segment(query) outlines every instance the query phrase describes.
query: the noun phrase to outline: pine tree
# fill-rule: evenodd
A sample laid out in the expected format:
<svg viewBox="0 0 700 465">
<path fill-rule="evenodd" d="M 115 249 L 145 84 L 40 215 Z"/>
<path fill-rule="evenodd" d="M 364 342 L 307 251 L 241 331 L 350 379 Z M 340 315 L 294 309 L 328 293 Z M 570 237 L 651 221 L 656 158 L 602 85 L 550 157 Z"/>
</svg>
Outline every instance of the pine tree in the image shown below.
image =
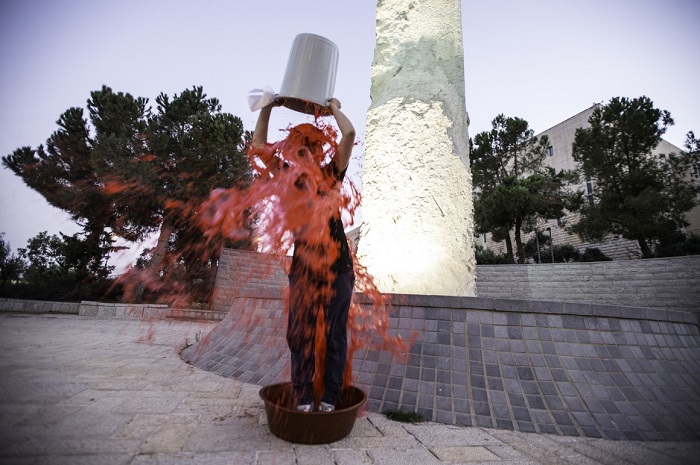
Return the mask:
<svg viewBox="0 0 700 465">
<path fill-rule="evenodd" d="M 150 254 L 146 266 L 154 275 L 165 276 L 175 268 L 182 279 L 208 279 L 224 244 L 223 239 L 205 240 L 192 221 L 198 207 L 213 189 L 247 185 L 251 171 L 245 149 L 247 135 L 239 118 L 223 112 L 217 98 L 208 98 L 201 87 L 194 87 L 170 98 L 164 94 L 157 96 L 155 113 L 149 108 L 147 99 L 116 92 L 104 85 L 101 90 L 92 92 L 87 104 L 91 124 L 85 119 L 81 108 L 69 108 L 58 120 L 59 129 L 47 140 L 46 146 L 20 148 L 1 160 L 30 187 L 44 196 L 49 203 L 69 213 L 83 228 L 84 239 L 70 244 L 84 248 L 79 269 L 96 272 L 107 258 L 114 234 L 132 241 L 138 241 L 155 232 L 159 232 L 158 244 Z M 200 243 L 208 245 L 207 249 L 187 250 Z"/>
<path fill-rule="evenodd" d="M 492 232 L 494 240 L 506 240 L 508 260 L 514 261 L 513 247 L 510 238 L 510 232 L 514 231 L 518 263 L 525 263 L 525 252 L 521 232 L 527 220 L 531 222 L 537 218 L 552 219 L 563 216 L 565 210 L 574 211 L 580 203 L 580 195 L 569 191 L 566 187 L 577 179 L 576 174 L 564 171 L 557 173 L 551 168 L 544 165 L 548 144 L 547 136 L 537 139 L 525 120 L 517 117 L 506 117 L 500 113 L 492 122 L 492 131 L 479 133 L 475 136 L 470 158 L 475 189 L 475 217 L 478 233 Z"/>
<path fill-rule="evenodd" d="M 577 129 L 573 146 L 573 157 L 580 165 L 582 173 L 593 180 L 593 202 L 582 207 L 580 221 L 569 229 L 585 240 L 600 241 L 608 234 L 616 234 L 637 242 L 644 258 L 654 256 L 654 246 L 674 235 L 679 228 L 687 225 L 683 215 L 696 204 L 694 187 L 684 179 L 692 165 L 693 158 L 690 152 L 670 153 L 660 157 L 652 153 L 673 121 L 669 112 L 657 109 L 648 97 L 643 96 L 635 99 L 615 97 L 607 104 L 596 108 L 589 119 L 590 127 Z"/>
</svg>

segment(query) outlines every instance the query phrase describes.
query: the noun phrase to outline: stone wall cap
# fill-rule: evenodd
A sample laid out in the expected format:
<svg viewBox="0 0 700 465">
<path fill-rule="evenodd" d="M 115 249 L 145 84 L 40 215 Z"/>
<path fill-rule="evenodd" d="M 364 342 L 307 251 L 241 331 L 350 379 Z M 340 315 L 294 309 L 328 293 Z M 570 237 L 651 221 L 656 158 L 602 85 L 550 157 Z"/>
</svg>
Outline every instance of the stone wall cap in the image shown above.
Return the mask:
<svg viewBox="0 0 700 465">
<path fill-rule="evenodd" d="M 426 309 L 429 313 L 434 311 L 436 316 L 438 311 L 484 310 L 499 312 L 515 312 L 537 314 L 555 314 L 644 320 L 699 324 L 697 314 L 680 309 L 676 310 L 669 310 L 656 308 L 595 304 L 577 302 L 528 300 L 524 299 L 507 299 L 476 297 L 435 296 L 402 294 L 385 294 L 389 305 L 397 307 L 421 307 Z M 360 293 L 355 293 L 353 298 L 354 302 L 362 304 L 373 304 L 370 296 Z"/>
</svg>

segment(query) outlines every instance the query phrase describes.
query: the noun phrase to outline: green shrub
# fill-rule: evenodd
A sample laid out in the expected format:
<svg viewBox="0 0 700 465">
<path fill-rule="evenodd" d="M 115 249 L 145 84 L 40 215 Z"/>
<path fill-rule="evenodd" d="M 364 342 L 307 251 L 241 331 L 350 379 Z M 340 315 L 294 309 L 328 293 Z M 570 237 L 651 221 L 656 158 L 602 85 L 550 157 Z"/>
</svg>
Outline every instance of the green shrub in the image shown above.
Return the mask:
<svg viewBox="0 0 700 465">
<path fill-rule="evenodd" d="M 477 264 L 478 265 L 509 264 L 514 264 L 508 258 L 506 254 L 497 254 L 493 251 L 482 246 L 477 244 L 475 247 L 475 256 Z"/>
<path fill-rule="evenodd" d="M 424 421 L 422 416 L 416 412 L 407 412 L 396 409 L 383 412 L 388 418 L 394 421 L 402 422 L 407 423 L 418 423 Z"/>
<path fill-rule="evenodd" d="M 580 261 L 583 262 L 611 261 L 613 260 L 607 256 L 601 251 L 597 248 L 593 247 L 587 247 L 581 257 Z"/>
</svg>

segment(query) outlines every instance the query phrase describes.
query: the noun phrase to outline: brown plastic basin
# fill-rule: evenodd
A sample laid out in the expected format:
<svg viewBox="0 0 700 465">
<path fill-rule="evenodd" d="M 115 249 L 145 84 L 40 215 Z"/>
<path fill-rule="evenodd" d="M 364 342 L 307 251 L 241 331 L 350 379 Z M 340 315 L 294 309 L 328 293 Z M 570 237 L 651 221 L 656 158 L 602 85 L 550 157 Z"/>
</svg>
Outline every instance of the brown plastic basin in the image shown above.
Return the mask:
<svg viewBox="0 0 700 465">
<path fill-rule="evenodd" d="M 292 403 L 293 395 L 291 383 L 287 382 L 264 386 L 259 393 L 264 402 L 269 429 L 276 436 L 289 442 L 307 444 L 323 444 L 337 441 L 345 437 L 352 431 L 358 412 L 366 401 L 366 394 L 360 389 L 354 386 L 348 386 L 343 389 L 336 404 L 336 410 L 332 412 L 298 412 Z"/>
</svg>

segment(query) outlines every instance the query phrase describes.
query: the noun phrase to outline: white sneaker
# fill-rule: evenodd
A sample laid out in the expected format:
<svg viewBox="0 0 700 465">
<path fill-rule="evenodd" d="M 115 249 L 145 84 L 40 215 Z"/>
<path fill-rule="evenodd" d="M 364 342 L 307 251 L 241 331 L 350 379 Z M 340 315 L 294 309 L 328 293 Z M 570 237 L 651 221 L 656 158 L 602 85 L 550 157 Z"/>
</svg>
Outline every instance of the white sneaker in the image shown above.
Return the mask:
<svg viewBox="0 0 700 465">
<path fill-rule="evenodd" d="M 313 408 L 313 405 L 311 404 L 301 404 L 296 407 L 296 410 L 300 412 L 309 413 L 307 412 L 312 412 Z"/>
<path fill-rule="evenodd" d="M 333 412 L 335 409 L 335 405 L 324 402 L 321 402 L 318 408 L 319 412 Z"/>
</svg>

